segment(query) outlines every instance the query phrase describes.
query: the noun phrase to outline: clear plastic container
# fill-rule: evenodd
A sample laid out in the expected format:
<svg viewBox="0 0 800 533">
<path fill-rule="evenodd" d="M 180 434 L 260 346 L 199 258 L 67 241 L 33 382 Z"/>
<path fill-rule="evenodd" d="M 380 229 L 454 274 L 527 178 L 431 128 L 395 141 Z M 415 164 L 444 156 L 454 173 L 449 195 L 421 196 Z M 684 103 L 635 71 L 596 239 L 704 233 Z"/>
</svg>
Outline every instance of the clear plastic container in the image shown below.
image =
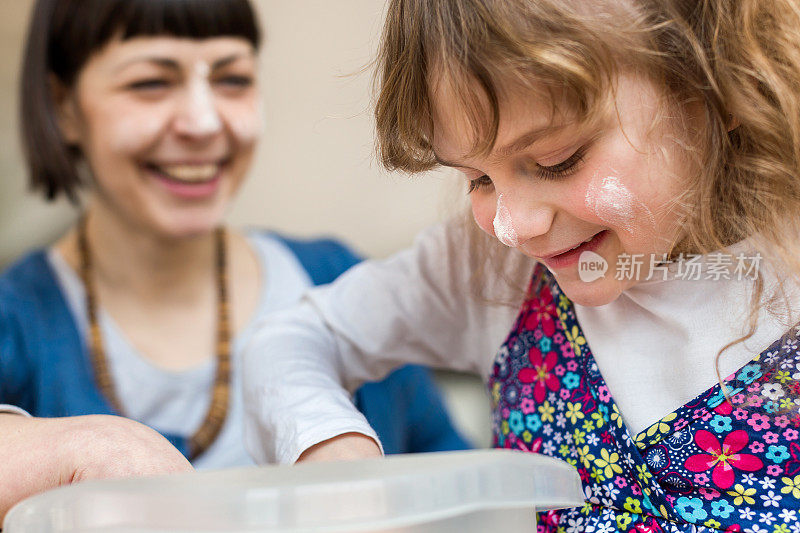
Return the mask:
<svg viewBox="0 0 800 533">
<path fill-rule="evenodd" d="M 366 532 L 451 533 L 503 531 L 535 532 L 535 511 L 581 505 L 584 499 L 578 474 L 570 465 L 555 459 L 530 453 L 495 450 L 406 455 L 352 462 L 320 463 L 292 466 L 268 466 L 214 471 L 154 478 L 86 482 L 49 491 L 21 502 L 9 512 L 4 522 L 3 533 L 157 533 L 211 532 L 220 533 L 293 532 Z"/>
</svg>

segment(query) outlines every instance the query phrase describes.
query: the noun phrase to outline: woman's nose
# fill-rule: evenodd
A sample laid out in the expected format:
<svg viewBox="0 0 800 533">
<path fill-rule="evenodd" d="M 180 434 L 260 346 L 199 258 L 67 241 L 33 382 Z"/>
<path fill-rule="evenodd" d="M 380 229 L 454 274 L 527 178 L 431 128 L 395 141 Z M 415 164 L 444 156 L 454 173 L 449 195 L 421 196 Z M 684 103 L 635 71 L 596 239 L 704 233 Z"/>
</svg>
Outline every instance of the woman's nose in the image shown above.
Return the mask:
<svg viewBox="0 0 800 533">
<path fill-rule="evenodd" d="M 182 135 L 194 137 L 206 137 L 218 133 L 222 128 L 222 123 L 212 89 L 208 79 L 199 72 L 188 83 L 184 101 L 180 107 L 175 123 L 175 129 Z"/>
</svg>

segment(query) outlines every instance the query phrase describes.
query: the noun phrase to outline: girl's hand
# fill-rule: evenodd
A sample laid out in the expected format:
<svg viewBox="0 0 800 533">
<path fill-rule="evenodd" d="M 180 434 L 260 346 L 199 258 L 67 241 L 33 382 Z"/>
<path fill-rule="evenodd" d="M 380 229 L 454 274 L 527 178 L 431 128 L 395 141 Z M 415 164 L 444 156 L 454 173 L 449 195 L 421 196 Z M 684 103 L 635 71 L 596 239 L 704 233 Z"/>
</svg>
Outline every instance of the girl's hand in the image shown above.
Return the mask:
<svg viewBox="0 0 800 533">
<path fill-rule="evenodd" d="M 346 433 L 319 443 L 305 450 L 296 462 L 344 461 L 381 457 L 382 453 L 377 443 L 371 438 L 359 433 Z"/>
<path fill-rule="evenodd" d="M 14 414 L 1 413 L 0 418 L 0 434 L 4 436 L 0 443 L 0 519 L 17 502 L 29 496 L 49 489 L 83 480 L 157 475 L 193 471 L 188 460 L 158 432 L 133 420 L 115 416 L 97 415 L 57 418 L 29 418 Z"/>
</svg>

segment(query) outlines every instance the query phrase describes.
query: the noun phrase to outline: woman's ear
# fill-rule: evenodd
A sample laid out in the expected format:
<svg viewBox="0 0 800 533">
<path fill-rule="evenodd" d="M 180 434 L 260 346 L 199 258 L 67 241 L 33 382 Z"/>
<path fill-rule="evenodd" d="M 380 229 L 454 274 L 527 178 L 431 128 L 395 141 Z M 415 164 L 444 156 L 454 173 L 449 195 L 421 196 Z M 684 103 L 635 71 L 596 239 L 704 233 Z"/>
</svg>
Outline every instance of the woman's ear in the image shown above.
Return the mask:
<svg viewBox="0 0 800 533">
<path fill-rule="evenodd" d="M 57 123 L 62 136 L 68 145 L 78 146 L 81 138 L 79 123 L 79 113 L 77 104 L 71 90 L 66 87 L 56 76 L 51 74 L 49 78 L 49 83 L 52 100 L 55 108 Z"/>
</svg>

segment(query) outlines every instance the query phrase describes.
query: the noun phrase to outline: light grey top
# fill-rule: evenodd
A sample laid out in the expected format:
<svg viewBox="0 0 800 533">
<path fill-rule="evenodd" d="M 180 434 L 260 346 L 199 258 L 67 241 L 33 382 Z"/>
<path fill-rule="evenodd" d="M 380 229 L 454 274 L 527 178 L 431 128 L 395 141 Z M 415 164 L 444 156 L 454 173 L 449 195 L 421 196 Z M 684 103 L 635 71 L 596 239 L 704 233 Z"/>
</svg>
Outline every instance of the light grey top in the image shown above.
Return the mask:
<svg viewBox="0 0 800 533">
<path fill-rule="evenodd" d="M 100 301 L 99 320 L 104 344 L 119 399 L 127 416 L 144 423 L 162 432 L 189 436 L 199 427 L 209 406 L 215 366 L 213 358 L 198 366 L 184 371 L 172 371 L 157 367 L 138 352 L 112 317 L 104 311 Z M 246 237 L 259 259 L 262 283 L 260 299 L 253 316 L 245 328 L 235 336 L 232 346 L 232 395 L 228 416 L 220 435 L 207 451 L 194 461 L 195 468 L 219 468 L 255 464 L 242 443 L 244 411 L 242 401 L 242 353 L 253 335 L 256 323 L 271 312 L 289 307 L 298 301 L 304 291 L 312 285 L 310 278 L 291 250 L 275 237 L 260 232 L 252 232 Z M 84 287 L 78 275 L 57 251 L 49 249 L 48 259 L 56 274 L 60 286 L 82 334 L 86 339 L 87 325 Z"/>
</svg>

